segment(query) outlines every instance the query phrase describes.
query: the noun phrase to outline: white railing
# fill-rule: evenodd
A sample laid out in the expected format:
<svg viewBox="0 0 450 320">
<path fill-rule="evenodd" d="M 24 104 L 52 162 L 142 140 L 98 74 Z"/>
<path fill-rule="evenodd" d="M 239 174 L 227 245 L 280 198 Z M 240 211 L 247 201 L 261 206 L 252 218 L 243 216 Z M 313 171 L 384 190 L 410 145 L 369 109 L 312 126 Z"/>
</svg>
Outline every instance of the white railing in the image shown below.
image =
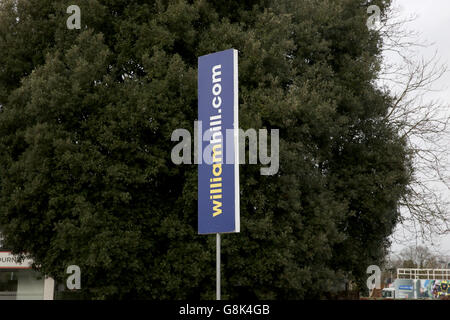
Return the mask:
<svg viewBox="0 0 450 320">
<path fill-rule="evenodd" d="M 398 268 L 397 271 L 397 279 L 414 279 L 435 280 L 450 280 L 450 269 L 424 269 L 404 268 Z"/>
</svg>

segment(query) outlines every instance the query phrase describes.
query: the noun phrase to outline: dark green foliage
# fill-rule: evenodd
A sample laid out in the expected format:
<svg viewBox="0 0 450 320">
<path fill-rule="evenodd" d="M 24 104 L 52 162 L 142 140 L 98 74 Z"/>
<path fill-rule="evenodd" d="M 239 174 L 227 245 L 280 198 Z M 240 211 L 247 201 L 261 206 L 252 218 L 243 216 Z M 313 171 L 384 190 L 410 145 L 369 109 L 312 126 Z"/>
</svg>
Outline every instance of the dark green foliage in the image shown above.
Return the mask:
<svg viewBox="0 0 450 320">
<path fill-rule="evenodd" d="M 195 298 L 212 299 L 214 295 L 214 237 L 197 236 L 197 173 L 195 165 L 175 166 L 170 159 L 172 131 L 178 128 L 192 129 L 197 110 L 197 56 L 233 47 L 239 50 L 240 90 L 240 124 L 242 128 L 280 128 L 280 172 L 274 176 L 261 176 L 257 165 L 241 165 L 241 233 L 223 236 L 223 293 L 225 298 L 294 299 L 323 297 L 345 278 L 363 283 L 367 265 L 380 263 L 398 217 L 398 199 L 405 192 L 410 170 L 405 144 L 384 118 L 392 101 L 374 86 L 379 66 L 380 40 L 376 32 L 368 32 L 366 25 L 368 2 L 355 0 L 331 1 L 162 1 L 79 0 L 75 1 L 19 0 L 16 12 L 11 0 L 0 4 L 0 221 L 8 245 L 16 252 L 30 252 L 41 271 L 63 282 L 66 266 L 76 263 L 82 270 L 82 296 L 86 298 L 170 299 Z M 82 11 L 82 30 L 66 30 L 66 9 L 69 4 L 78 4 Z M 382 8 L 389 3 L 377 1 Z"/>
</svg>

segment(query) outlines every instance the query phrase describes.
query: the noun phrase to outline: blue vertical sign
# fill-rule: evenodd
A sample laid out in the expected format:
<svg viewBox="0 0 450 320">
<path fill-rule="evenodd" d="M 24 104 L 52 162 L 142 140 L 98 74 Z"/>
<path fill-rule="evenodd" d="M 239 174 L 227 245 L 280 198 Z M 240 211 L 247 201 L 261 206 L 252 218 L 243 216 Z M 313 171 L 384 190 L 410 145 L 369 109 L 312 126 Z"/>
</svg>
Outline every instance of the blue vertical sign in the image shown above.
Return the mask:
<svg viewBox="0 0 450 320">
<path fill-rule="evenodd" d="M 235 48 L 199 57 L 198 64 L 198 159 L 198 234 L 204 234 L 240 232 L 239 183 L 238 128 L 238 54 Z"/>
</svg>

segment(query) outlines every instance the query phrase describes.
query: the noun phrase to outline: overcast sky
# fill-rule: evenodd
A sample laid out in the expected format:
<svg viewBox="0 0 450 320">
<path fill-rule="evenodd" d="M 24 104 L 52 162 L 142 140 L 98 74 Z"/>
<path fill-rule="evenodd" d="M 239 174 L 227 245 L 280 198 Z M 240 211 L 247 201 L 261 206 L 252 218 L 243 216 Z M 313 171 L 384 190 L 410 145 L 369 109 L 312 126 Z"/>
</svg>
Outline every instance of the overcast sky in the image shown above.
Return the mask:
<svg viewBox="0 0 450 320">
<path fill-rule="evenodd" d="M 450 0 L 394 0 L 394 6 L 399 8 L 402 17 L 407 17 L 416 14 L 418 19 L 408 24 L 408 28 L 421 33 L 419 37 L 428 43 L 433 43 L 433 45 L 426 48 L 417 48 L 417 53 L 426 58 L 431 58 L 436 51 L 442 62 L 450 65 L 450 37 L 448 33 L 450 30 Z M 433 93 L 433 98 L 437 96 L 446 104 L 450 104 L 450 72 L 436 83 L 436 88 L 442 89 L 437 93 Z M 450 235 L 442 237 L 435 237 L 436 242 L 435 249 L 450 256 Z M 395 253 L 403 248 L 404 244 L 394 242 L 392 248 Z M 415 240 L 413 236 L 411 238 L 411 244 L 415 244 Z M 397 235 L 401 232 L 397 230 Z M 450 140 L 448 145 L 450 149 Z"/>
</svg>

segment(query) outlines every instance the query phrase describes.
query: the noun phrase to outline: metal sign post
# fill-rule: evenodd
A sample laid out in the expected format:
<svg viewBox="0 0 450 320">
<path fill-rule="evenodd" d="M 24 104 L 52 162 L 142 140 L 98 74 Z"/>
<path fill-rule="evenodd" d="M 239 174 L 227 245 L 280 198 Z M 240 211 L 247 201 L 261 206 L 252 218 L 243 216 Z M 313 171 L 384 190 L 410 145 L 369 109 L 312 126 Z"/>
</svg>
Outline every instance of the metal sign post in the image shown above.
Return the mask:
<svg viewBox="0 0 450 320">
<path fill-rule="evenodd" d="M 221 245 L 221 238 L 220 233 L 217 233 L 216 236 L 216 300 L 221 300 L 221 251 L 220 253 Z"/>
</svg>

